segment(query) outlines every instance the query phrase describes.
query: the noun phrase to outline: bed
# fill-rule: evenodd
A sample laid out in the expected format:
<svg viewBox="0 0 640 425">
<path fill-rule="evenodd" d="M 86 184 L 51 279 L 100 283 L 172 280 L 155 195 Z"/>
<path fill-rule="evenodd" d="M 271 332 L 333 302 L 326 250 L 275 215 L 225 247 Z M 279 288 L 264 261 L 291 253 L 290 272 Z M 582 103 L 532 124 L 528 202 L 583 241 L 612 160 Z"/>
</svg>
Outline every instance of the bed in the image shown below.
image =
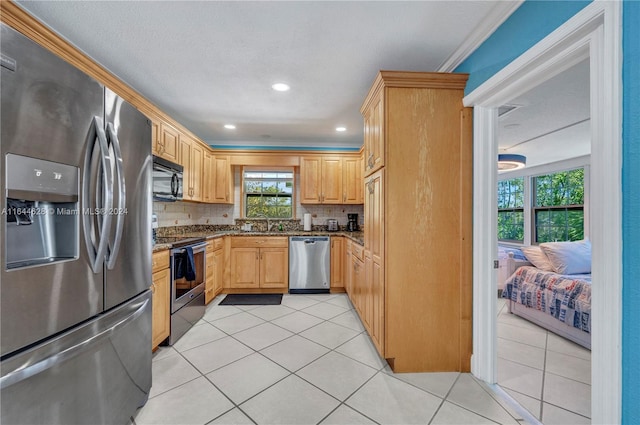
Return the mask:
<svg viewBox="0 0 640 425">
<path fill-rule="evenodd" d="M 509 277 L 504 283 L 502 297 L 508 299 L 508 307 L 509 311 L 586 348 L 591 349 L 591 277 L 589 264 L 589 273 L 572 273 L 576 270 L 569 270 L 571 274 L 562 274 L 551 270 L 547 267 L 540 268 L 525 259 L 516 258 L 517 253 L 509 252 L 505 262 L 505 271 Z M 590 245 L 589 247 L 589 263 L 590 261 Z"/>
</svg>

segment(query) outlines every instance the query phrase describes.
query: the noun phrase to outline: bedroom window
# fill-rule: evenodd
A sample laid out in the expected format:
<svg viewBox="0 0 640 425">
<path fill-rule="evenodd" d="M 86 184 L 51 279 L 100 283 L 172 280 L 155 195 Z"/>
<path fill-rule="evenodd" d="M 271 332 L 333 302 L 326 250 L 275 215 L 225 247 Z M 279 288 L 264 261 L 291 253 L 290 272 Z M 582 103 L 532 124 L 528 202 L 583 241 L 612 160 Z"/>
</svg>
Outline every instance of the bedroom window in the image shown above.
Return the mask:
<svg viewBox="0 0 640 425">
<path fill-rule="evenodd" d="M 534 197 L 532 202 L 533 208 L 533 240 L 537 243 L 560 241 L 574 241 L 584 239 L 584 168 L 564 171 L 546 175 L 537 176 L 533 178 Z"/>
<path fill-rule="evenodd" d="M 498 239 L 502 241 L 524 242 L 524 177 L 506 180 L 498 181 Z"/>
<path fill-rule="evenodd" d="M 245 218 L 257 218 L 261 217 L 276 218 L 293 218 L 293 184 L 294 178 L 292 169 L 277 169 L 271 170 L 243 169 L 243 183 Z"/>
</svg>

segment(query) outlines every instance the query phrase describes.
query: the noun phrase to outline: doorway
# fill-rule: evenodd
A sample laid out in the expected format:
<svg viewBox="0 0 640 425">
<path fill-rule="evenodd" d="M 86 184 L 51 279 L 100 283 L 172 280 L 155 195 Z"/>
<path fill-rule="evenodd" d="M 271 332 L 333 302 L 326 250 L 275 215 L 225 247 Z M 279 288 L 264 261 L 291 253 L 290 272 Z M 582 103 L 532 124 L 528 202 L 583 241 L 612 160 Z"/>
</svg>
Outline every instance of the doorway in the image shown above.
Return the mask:
<svg viewBox="0 0 640 425">
<path fill-rule="evenodd" d="M 474 272 L 474 327 L 472 371 L 475 376 L 489 383 L 495 383 L 497 378 L 496 358 L 496 274 L 494 263 L 497 248 L 496 231 L 497 213 L 496 206 L 497 108 L 512 99 L 582 61 L 588 59 L 590 64 L 591 120 L 591 237 L 593 249 L 592 278 L 592 366 L 591 415 L 593 423 L 619 423 L 621 419 L 621 296 L 622 292 L 621 255 L 621 69 L 621 4 L 617 2 L 593 2 L 560 27 L 465 97 L 465 106 L 474 106 Z"/>
</svg>

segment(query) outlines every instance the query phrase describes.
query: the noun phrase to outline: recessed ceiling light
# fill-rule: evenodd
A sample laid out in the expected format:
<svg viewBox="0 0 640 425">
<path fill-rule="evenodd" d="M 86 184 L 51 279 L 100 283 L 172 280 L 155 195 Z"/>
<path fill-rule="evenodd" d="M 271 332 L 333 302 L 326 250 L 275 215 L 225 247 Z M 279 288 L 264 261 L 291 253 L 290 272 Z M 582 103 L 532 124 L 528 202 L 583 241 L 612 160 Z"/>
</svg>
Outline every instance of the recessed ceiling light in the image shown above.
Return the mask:
<svg viewBox="0 0 640 425">
<path fill-rule="evenodd" d="M 342 132 L 346 131 L 346 127 L 340 126 L 341 127 L 336 127 L 336 131 L 338 132 Z"/>
<path fill-rule="evenodd" d="M 229 129 L 236 129 L 236 126 L 232 124 L 226 124 L 225 123 L 224 128 Z"/>
<path fill-rule="evenodd" d="M 288 91 L 290 88 L 290 86 L 284 83 L 276 83 L 272 85 L 272 89 L 278 91 Z"/>
</svg>

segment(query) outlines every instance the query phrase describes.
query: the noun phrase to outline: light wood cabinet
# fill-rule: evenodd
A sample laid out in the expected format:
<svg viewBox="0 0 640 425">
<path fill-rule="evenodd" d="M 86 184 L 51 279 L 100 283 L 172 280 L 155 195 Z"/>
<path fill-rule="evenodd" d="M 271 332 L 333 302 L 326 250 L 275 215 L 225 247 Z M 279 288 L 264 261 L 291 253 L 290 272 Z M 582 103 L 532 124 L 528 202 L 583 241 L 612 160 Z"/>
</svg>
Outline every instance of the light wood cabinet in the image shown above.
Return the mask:
<svg viewBox="0 0 640 425">
<path fill-rule="evenodd" d="M 300 193 L 301 198 L 300 202 L 304 204 L 342 204 L 342 162 L 340 157 L 327 157 L 317 156 L 315 157 L 300 157 L 300 182 L 301 186 Z"/>
<path fill-rule="evenodd" d="M 170 279 L 169 256 L 169 250 L 165 251 L 157 252 L 152 254 L 152 283 L 151 287 L 152 293 L 152 349 L 154 349 L 170 335 Z"/>
<path fill-rule="evenodd" d="M 344 280 L 345 271 L 344 260 L 345 241 L 343 237 L 331 237 L 330 270 L 331 279 L 330 280 L 330 287 L 332 290 L 337 288 L 344 289 L 345 285 Z"/>
<path fill-rule="evenodd" d="M 383 96 L 384 91 L 381 87 L 377 92 L 370 94 L 369 104 L 363 113 L 364 119 L 364 175 L 367 176 L 384 166 L 385 160 L 385 150 L 384 123 Z"/>
<path fill-rule="evenodd" d="M 363 204 L 363 184 L 362 161 L 361 157 L 345 157 L 342 165 L 343 173 L 343 204 Z"/>
<path fill-rule="evenodd" d="M 215 157 L 213 153 L 208 150 L 204 152 L 203 166 L 202 191 L 202 198 L 203 202 L 208 203 L 215 203 Z"/>
<path fill-rule="evenodd" d="M 179 157 L 179 132 L 174 128 L 155 119 L 152 119 L 152 153 L 175 163 L 179 162 L 178 155 Z"/>
<path fill-rule="evenodd" d="M 272 289 L 288 289 L 288 241 L 286 237 L 232 237 L 231 241 L 230 262 L 231 271 L 230 282 L 230 288 L 244 288 L 257 289 L 261 288 Z"/>
<path fill-rule="evenodd" d="M 343 258 L 344 275 L 344 284 L 345 290 L 349 296 L 350 299 L 352 299 L 352 266 L 351 262 L 352 254 L 352 246 L 353 242 L 350 240 L 345 238 Z"/>
<path fill-rule="evenodd" d="M 202 182 L 204 158 L 204 147 L 194 140 L 185 134 L 181 134 L 179 138 L 180 143 L 179 158 L 179 163 L 184 166 L 183 175 L 183 199 L 191 201 L 202 201 Z"/>
<path fill-rule="evenodd" d="M 234 183 L 233 174 L 231 166 L 231 161 L 229 156 L 219 155 L 215 156 L 213 171 L 214 171 L 214 179 L 213 202 L 218 203 L 233 203 Z"/>
<path fill-rule="evenodd" d="M 379 73 L 361 109 L 365 124 L 364 165 L 364 219 L 365 225 L 364 282 L 357 282 L 363 277 L 354 275 L 353 282 L 356 307 L 376 347 L 395 372 L 420 372 L 469 371 L 471 351 L 471 306 L 472 285 L 471 268 L 472 168 L 471 113 L 462 103 L 467 76 L 459 74 L 384 71 Z"/>
<path fill-rule="evenodd" d="M 206 272 L 205 295 L 205 303 L 207 304 L 217 296 L 222 291 L 224 267 L 224 253 L 222 239 L 215 239 L 207 243 L 206 254 Z"/>
</svg>

